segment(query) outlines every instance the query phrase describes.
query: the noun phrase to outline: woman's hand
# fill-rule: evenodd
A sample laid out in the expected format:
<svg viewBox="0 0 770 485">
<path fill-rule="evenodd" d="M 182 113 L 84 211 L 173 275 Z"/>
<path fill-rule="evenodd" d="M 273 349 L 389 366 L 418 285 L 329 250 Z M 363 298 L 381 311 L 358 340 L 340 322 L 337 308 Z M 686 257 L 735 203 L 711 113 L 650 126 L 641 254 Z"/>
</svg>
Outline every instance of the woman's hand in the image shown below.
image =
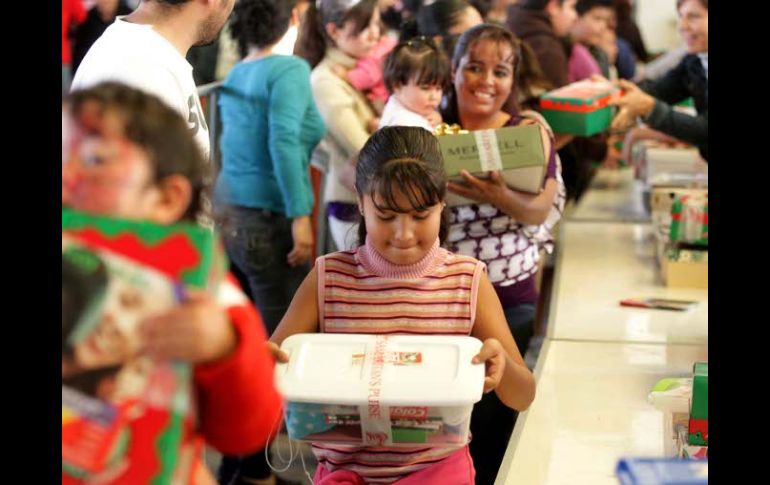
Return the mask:
<svg viewBox="0 0 770 485">
<path fill-rule="evenodd" d="M 448 182 L 448 189 L 452 192 L 475 201 L 500 206 L 503 199 L 507 192 L 511 190 L 506 184 L 504 179 L 499 171 L 490 171 L 488 178 L 484 179 L 478 178 L 471 174 L 466 170 L 461 170 L 460 174 L 463 178 L 465 183 Z"/>
<path fill-rule="evenodd" d="M 307 263 L 310 259 L 312 255 L 312 248 L 314 239 L 312 225 L 310 216 L 300 216 L 292 220 L 292 231 L 293 247 L 287 256 L 287 261 L 290 266 L 295 267 Z"/>
<path fill-rule="evenodd" d="M 477 355 L 473 357 L 472 364 L 478 364 L 485 363 L 484 393 L 487 393 L 497 388 L 501 381 L 505 370 L 506 362 L 506 353 L 501 343 L 496 338 L 489 338 L 484 341 L 482 347 Z"/>
</svg>

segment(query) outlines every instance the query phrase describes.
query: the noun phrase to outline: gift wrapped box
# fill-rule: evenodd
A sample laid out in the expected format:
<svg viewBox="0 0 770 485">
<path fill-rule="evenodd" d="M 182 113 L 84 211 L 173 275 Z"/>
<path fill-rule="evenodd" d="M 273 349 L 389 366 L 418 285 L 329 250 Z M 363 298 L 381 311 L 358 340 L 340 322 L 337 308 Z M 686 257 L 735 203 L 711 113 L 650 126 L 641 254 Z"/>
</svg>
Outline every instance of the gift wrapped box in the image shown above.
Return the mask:
<svg viewBox="0 0 770 485">
<path fill-rule="evenodd" d="M 678 458 L 682 459 L 699 460 L 708 459 L 708 445 L 693 445 L 688 442 L 688 427 L 685 425 L 680 425 L 676 427 L 677 435 L 677 442 Z"/>
<path fill-rule="evenodd" d="M 694 364 L 693 377 L 693 386 L 691 403 L 690 418 L 688 428 L 688 443 L 692 445 L 708 446 L 708 362 L 698 362 Z"/>
<path fill-rule="evenodd" d="M 613 110 L 609 103 L 619 95 L 620 91 L 610 83 L 586 80 L 576 82 L 544 94 L 540 100 L 541 112 L 555 133 L 570 134 L 581 136 L 589 136 L 603 132 L 609 127 L 613 114 Z"/>
<path fill-rule="evenodd" d="M 96 216 L 65 210 L 62 216 L 62 483 L 153 484 L 189 483 L 194 455 L 200 451 L 200 443 L 191 439 L 196 419 L 190 366 L 185 363 L 156 361 L 140 353 L 139 324 L 143 319 L 171 309 L 184 299 L 186 285 L 214 291 L 225 267 L 224 256 L 213 232 L 188 224 L 165 226 Z"/>
<path fill-rule="evenodd" d="M 227 269 L 227 262 L 222 244 L 214 231 L 192 223 L 179 223 L 168 225 L 161 225 L 143 221 L 128 220 L 95 215 L 67 209 L 62 209 L 62 235 L 86 247 L 99 251 L 108 251 L 120 254 L 163 273 L 172 279 L 194 287 L 215 292 Z"/>
<path fill-rule="evenodd" d="M 511 127 L 506 127 L 494 130 L 482 130 L 441 134 L 438 138 L 447 174 L 452 181 L 463 182 L 460 171 L 464 169 L 476 176 L 484 177 L 488 171 L 499 170 L 509 187 L 521 191 L 536 194 L 541 191 L 547 165 L 541 128 L 537 125 L 530 124 Z M 447 198 L 449 205 L 470 204 L 474 201 L 453 195 Z"/>
<path fill-rule="evenodd" d="M 707 194 L 688 194 L 678 195 L 674 201 L 671 208 L 671 222 L 669 236 L 670 242 L 692 244 L 700 246 L 708 246 L 708 198 Z"/>
</svg>

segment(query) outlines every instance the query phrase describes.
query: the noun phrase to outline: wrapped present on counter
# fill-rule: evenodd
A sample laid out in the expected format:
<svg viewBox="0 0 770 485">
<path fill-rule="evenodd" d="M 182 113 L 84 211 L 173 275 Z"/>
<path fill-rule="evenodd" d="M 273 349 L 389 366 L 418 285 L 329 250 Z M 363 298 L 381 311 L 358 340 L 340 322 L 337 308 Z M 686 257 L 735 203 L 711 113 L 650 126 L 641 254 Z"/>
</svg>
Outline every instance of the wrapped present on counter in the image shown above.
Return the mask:
<svg viewBox="0 0 770 485">
<path fill-rule="evenodd" d="M 484 377 L 484 366 L 472 365 L 471 360 L 481 347 L 481 342 L 473 337 L 442 336 L 335 334 L 296 334 L 286 339 L 281 347 L 290 357 L 288 363 L 276 365 L 275 377 L 277 386 L 286 399 L 286 427 L 290 439 L 351 445 L 384 446 L 455 446 L 467 443 L 473 404 L 481 399 Z"/>
<path fill-rule="evenodd" d="M 661 264 L 661 270 L 666 286 L 671 287 L 686 287 L 708 289 L 708 250 L 703 248 L 674 246 L 670 243 L 666 243 L 664 255 Z"/>
<path fill-rule="evenodd" d="M 541 112 L 555 133 L 571 134 L 579 136 L 589 136 L 603 132 L 609 127 L 613 114 L 613 108 L 608 104 L 620 94 L 619 90 L 610 83 L 586 80 L 576 82 L 544 94 L 540 100 Z"/>
<path fill-rule="evenodd" d="M 693 461 L 674 459 L 644 458 L 624 458 L 619 461 L 616 471 L 617 477 L 621 485 L 708 485 L 708 460 Z"/>
<path fill-rule="evenodd" d="M 688 444 L 708 446 L 708 362 L 698 362 L 694 364 L 693 377 L 693 385 L 690 414 L 690 418 L 688 426 Z"/>
<path fill-rule="evenodd" d="M 196 418 L 190 365 L 181 363 L 156 361 L 139 353 L 138 325 L 143 319 L 171 309 L 184 299 L 186 285 L 215 291 L 225 265 L 224 257 L 213 232 L 186 224 L 167 226 L 101 217 L 64 210 L 62 218 L 62 484 L 87 483 L 120 484 L 146 483 L 163 484 L 189 483 L 194 455 L 200 451 L 200 442 L 192 439 Z"/>
<path fill-rule="evenodd" d="M 476 176 L 484 177 L 487 172 L 494 170 L 500 171 L 508 186 L 516 190 L 536 194 L 541 191 L 547 165 L 540 125 L 528 124 L 511 127 L 506 127 L 494 130 L 480 130 L 462 133 L 459 127 L 441 127 L 436 131 L 447 174 L 450 180 L 462 182 L 460 171 L 464 169 Z M 469 204 L 474 202 L 449 193 L 446 201 L 451 205 Z"/>
<path fill-rule="evenodd" d="M 708 198 L 707 193 L 695 195 L 687 194 L 677 196 L 672 205 L 671 212 L 670 241 L 677 243 L 686 243 L 701 246 L 708 246 Z"/>
<path fill-rule="evenodd" d="M 650 195 L 650 206 L 651 220 L 656 238 L 656 256 L 658 261 L 662 264 L 662 260 L 669 245 L 672 219 L 672 207 L 678 196 L 688 195 L 707 198 L 709 189 L 670 187 L 654 187 Z"/>
<path fill-rule="evenodd" d="M 646 140 L 634 145 L 634 158 L 637 169 L 637 177 L 650 187 L 681 187 L 685 188 L 708 187 L 708 164 L 701 158 L 697 149 L 686 144 L 672 145 L 653 140 Z"/>
<path fill-rule="evenodd" d="M 652 188 L 651 197 L 651 209 L 653 213 L 661 213 L 670 216 L 672 208 L 677 197 L 685 196 L 689 196 L 698 198 L 703 197 L 708 198 L 708 188 L 695 188 L 669 187 L 661 186 Z"/>
<path fill-rule="evenodd" d="M 681 425 L 676 426 L 678 458 L 682 459 L 697 460 L 708 459 L 708 445 L 693 445 L 688 442 L 688 430 L 687 426 Z"/>
</svg>

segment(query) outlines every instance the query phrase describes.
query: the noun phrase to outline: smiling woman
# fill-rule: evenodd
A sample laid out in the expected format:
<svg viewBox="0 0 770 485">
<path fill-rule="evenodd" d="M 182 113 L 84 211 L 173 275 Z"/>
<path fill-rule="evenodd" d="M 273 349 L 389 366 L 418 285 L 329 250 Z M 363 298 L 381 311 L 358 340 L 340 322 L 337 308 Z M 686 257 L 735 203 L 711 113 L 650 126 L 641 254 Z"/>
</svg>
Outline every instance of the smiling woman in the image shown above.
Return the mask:
<svg viewBox="0 0 770 485">
<path fill-rule="evenodd" d="M 521 353 L 525 353 L 532 335 L 538 293 L 535 284 L 542 242 L 533 237 L 532 228 L 539 229 L 549 216 L 556 221 L 561 213 L 553 210 L 554 204 L 563 208 L 564 192 L 560 179 L 552 137 L 542 128 L 547 168 L 540 193 L 536 195 L 516 191 L 506 186 L 499 172 L 490 172 L 489 178 L 483 179 L 464 173 L 465 184 L 449 183 L 449 190 L 476 203 L 451 207 L 449 235 L 446 246 L 453 252 L 474 257 L 486 263 L 490 280 L 502 304 L 507 322 Z M 516 80 L 519 74 L 521 54 L 520 42 L 513 34 L 503 28 L 488 23 L 468 29 L 458 40 L 451 66 L 453 83 L 444 117 L 447 123 L 458 123 L 467 130 L 495 129 L 533 122 L 518 115 Z M 471 431 L 474 437 L 470 448 L 480 479 L 478 483 L 491 483 L 497 471 L 515 420 L 515 414 L 492 395 L 486 395 L 475 409 L 471 424 Z"/>
</svg>

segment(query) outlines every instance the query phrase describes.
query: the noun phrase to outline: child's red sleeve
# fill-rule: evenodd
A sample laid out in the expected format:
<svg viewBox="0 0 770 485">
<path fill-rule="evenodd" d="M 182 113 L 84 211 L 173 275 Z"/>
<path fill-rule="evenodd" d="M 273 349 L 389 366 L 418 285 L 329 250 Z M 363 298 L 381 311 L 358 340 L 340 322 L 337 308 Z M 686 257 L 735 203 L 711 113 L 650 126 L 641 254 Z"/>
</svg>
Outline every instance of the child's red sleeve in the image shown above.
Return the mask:
<svg viewBox="0 0 770 485">
<path fill-rule="evenodd" d="M 266 344 L 266 333 L 259 313 L 239 290 L 235 290 L 243 297 L 240 301 L 225 307 L 238 336 L 237 348 L 231 355 L 220 361 L 196 366 L 194 372 L 194 380 L 197 392 L 200 427 L 206 442 L 224 454 L 238 455 L 254 452 L 263 448 L 272 433 L 279 429 L 282 416 L 282 399 L 274 386 L 274 363 Z M 236 286 L 225 280 L 224 285 Z"/>
</svg>

